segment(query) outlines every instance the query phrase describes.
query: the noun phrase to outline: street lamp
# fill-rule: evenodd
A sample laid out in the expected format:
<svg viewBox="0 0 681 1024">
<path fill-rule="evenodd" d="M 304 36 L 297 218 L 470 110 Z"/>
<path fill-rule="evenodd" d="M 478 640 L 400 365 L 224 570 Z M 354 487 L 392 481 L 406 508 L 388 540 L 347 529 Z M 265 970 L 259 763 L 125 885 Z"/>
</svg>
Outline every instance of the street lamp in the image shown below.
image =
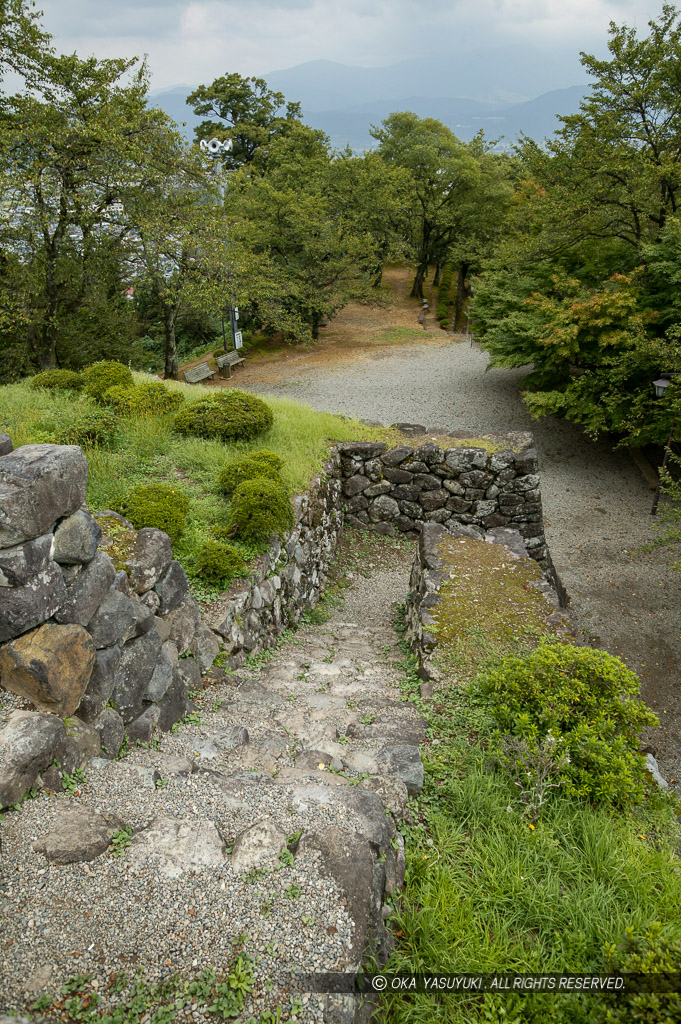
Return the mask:
<svg viewBox="0 0 681 1024">
<path fill-rule="evenodd" d="M 199 144 L 201 151 L 215 160 L 216 174 L 216 179 L 220 196 L 224 201 L 224 185 L 220 171 L 222 156 L 233 150 L 233 140 L 229 139 L 222 141 L 215 137 L 209 140 L 202 139 Z M 239 309 L 230 301 L 228 305 L 228 313 L 229 317 L 234 349 L 237 350 L 242 347 L 242 334 L 238 329 Z M 227 351 L 225 331 L 224 316 L 224 311 L 221 315 L 223 342 L 223 348 Z"/>
<path fill-rule="evenodd" d="M 651 509 L 651 515 L 656 515 L 661 491 L 661 482 L 668 463 L 676 420 L 676 412 L 672 419 L 668 441 L 665 450 L 654 497 Z M 673 371 L 662 374 L 660 378 L 653 382 L 656 397 L 660 398 L 664 397 L 671 382 L 669 377 L 681 375 L 681 373 Z"/>
</svg>

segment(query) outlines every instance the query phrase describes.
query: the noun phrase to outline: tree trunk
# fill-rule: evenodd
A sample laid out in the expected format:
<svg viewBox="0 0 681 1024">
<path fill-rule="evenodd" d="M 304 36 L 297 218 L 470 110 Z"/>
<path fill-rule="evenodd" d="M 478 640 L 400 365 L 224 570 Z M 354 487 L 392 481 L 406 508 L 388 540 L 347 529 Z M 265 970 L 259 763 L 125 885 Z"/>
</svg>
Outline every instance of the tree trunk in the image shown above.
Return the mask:
<svg viewBox="0 0 681 1024">
<path fill-rule="evenodd" d="M 438 262 L 436 266 L 435 274 L 433 280 L 433 286 L 437 288 L 440 284 L 443 268 L 443 263 Z"/>
<path fill-rule="evenodd" d="M 164 314 L 165 348 L 165 379 L 170 379 L 177 380 L 179 365 L 175 332 L 176 308 L 171 310 L 166 310 Z"/>
<path fill-rule="evenodd" d="M 377 266 L 374 272 L 374 277 L 372 283 L 372 288 L 377 288 L 381 285 L 383 276 L 383 260 Z"/>
<path fill-rule="evenodd" d="M 468 271 L 468 264 L 462 261 L 458 266 L 455 302 L 454 321 L 454 329 L 457 330 L 462 326 L 464 305 L 467 296 L 465 282 Z"/>
<path fill-rule="evenodd" d="M 410 296 L 420 299 L 423 299 L 423 283 L 428 271 L 428 264 L 420 264 L 417 269 Z"/>
</svg>

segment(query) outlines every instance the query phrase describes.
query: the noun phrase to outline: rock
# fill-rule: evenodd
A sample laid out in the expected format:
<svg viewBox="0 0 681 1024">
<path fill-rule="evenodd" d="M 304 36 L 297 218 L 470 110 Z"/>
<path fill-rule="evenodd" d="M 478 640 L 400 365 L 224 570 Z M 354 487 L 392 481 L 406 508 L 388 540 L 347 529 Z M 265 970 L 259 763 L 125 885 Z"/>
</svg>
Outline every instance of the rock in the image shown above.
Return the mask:
<svg viewBox="0 0 681 1024">
<path fill-rule="evenodd" d="M 14 587 L 23 586 L 34 576 L 45 571 L 51 560 L 52 533 L 48 533 L 31 541 L 9 548 L 0 549 L 0 587 Z"/>
<path fill-rule="evenodd" d="M 418 498 L 418 502 L 425 510 L 430 511 L 443 508 L 450 496 L 448 491 L 440 488 L 432 490 L 421 492 Z"/>
<path fill-rule="evenodd" d="M 393 776 L 384 776 L 374 775 L 362 780 L 360 784 L 363 788 L 371 790 L 379 796 L 385 809 L 391 813 L 396 821 L 404 820 L 407 810 L 408 790 L 403 781 Z"/>
<path fill-rule="evenodd" d="M 27 698 L 41 710 L 67 717 L 75 712 L 84 694 L 95 663 L 95 652 L 90 636 L 81 626 L 47 623 L 36 630 L 13 641 L 0 649 L 0 686 Z"/>
<path fill-rule="evenodd" d="M 448 449 L 445 455 L 444 462 L 450 469 L 457 473 L 466 473 L 473 469 L 485 469 L 487 465 L 489 456 L 486 450 L 477 448 L 467 447 L 456 447 L 458 448 Z"/>
<path fill-rule="evenodd" d="M 160 599 L 157 593 L 152 589 L 140 595 L 140 601 L 156 615 L 157 611 L 160 606 Z"/>
<path fill-rule="evenodd" d="M 360 957 L 366 943 L 377 900 L 379 911 L 382 904 L 382 892 L 375 893 L 374 862 L 370 844 L 364 837 L 333 826 L 310 832 L 305 832 L 299 842 L 296 859 L 302 859 L 308 851 L 320 854 L 324 871 L 333 879 L 343 892 L 346 902 L 346 909 L 355 926 L 352 945 L 355 953 L 345 954 L 352 962 Z"/>
<path fill-rule="evenodd" d="M 135 871 L 147 866 L 170 878 L 178 878 L 188 871 L 197 871 L 203 868 L 221 868 L 225 863 L 224 844 L 213 822 L 205 819 L 182 820 L 170 817 L 163 817 L 155 820 L 145 829 L 134 836 L 126 855 L 128 866 Z"/>
<path fill-rule="evenodd" d="M 338 449 L 342 456 L 350 457 L 356 456 L 364 460 L 376 458 L 384 453 L 387 448 L 387 444 L 380 442 L 346 442 L 338 445 Z"/>
<path fill-rule="evenodd" d="M 116 571 L 109 556 L 103 552 L 99 552 L 91 562 L 77 575 L 72 583 L 67 583 L 67 599 L 53 618 L 60 623 L 72 623 L 87 626 L 114 583 Z"/>
<path fill-rule="evenodd" d="M 85 692 L 77 710 L 78 716 L 87 722 L 92 723 L 102 712 L 113 692 L 115 674 L 121 655 L 121 650 L 117 645 L 97 651 L 95 655 L 95 663 Z"/>
<path fill-rule="evenodd" d="M 53 827 L 49 833 L 32 844 L 35 851 L 45 856 L 48 861 L 58 864 L 67 864 L 92 861 L 107 850 L 115 832 L 123 827 L 123 822 L 116 816 L 107 812 L 96 812 L 75 802 L 60 805 Z"/>
<path fill-rule="evenodd" d="M 221 758 L 226 752 L 249 743 L 249 733 L 245 727 L 234 725 L 211 731 L 207 737 L 195 740 L 194 748 L 203 758 L 214 760 Z"/>
<path fill-rule="evenodd" d="M 238 835 L 234 843 L 230 863 L 233 871 L 240 874 L 249 872 L 252 868 L 259 868 L 264 866 L 273 867 L 277 865 L 279 855 L 286 847 L 287 838 L 285 833 L 269 820 L 264 819 L 257 822 Z"/>
<path fill-rule="evenodd" d="M 49 765 L 56 749 L 65 732 L 64 724 L 57 716 L 45 713 L 16 711 L 10 715 L 8 723 L 0 732 L 0 810 L 21 800 L 27 790 L 34 786 L 38 777 Z"/>
<path fill-rule="evenodd" d="M 167 570 L 172 560 L 172 546 L 169 536 L 159 529 L 144 527 L 136 534 L 132 555 L 127 559 L 126 565 L 132 589 L 139 595 L 151 590 L 162 577 Z"/>
<path fill-rule="evenodd" d="M 395 467 L 405 461 L 413 455 L 414 449 L 408 446 L 401 446 L 387 451 L 381 457 L 381 461 L 386 466 L 391 467 Z"/>
<path fill-rule="evenodd" d="M 79 447 L 39 444 L 23 446 L 0 458 L 0 548 L 9 547 L 40 536 L 48 532 L 57 520 L 76 511 L 84 503 L 87 478 L 87 463 L 83 452 Z"/>
<path fill-rule="evenodd" d="M 188 692 L 190 692 L 202 689 L 201 669 L 197 660 L 192 657 L 183 657 L 178 662 L 178 671 L 184 682 Z"/>
<path fill-rule="evenodd" d="M 401 513 L 397 501 L 387 495 L 381 495 L 372 502 L 369 511 L 369 517 L 374 522 L 378 522 L 384 520 L 394 520 L 398 519 Z"/>
<path fill-rule="evenodd" d="M 313 807 L 332 807 L 342 821 L 349 811 L 357 818 L 356 829 L 368 840 L 380 848 L 386 848 L 394 834 L 394 825 L 391 819 L 387 818 L 382 800 L 378 794 L 366 788 L 356 787 L 331 788 L 330 784 L 317 784 L 309 783 L 295 786 L 291 793 L 291 806 L 298 812 L 305 813 Z M 331 783 L 332 775 L 327 782 Z"/>
<path fill-rule="evenodd" d="M 105 597 L 88 623 L 88 630 L 97 649 L 110 647 L 119 641 L 124 642 L 132 636 L 137 619 L 139 603 L 118 590 L 111 590 Z"/>
<path fill-rule="evenodd" d="M 383 747 L 376 755 L 376 759 L 386 766 L 386 770 L 396 775 L 405 785 L 410 795 L 418 795 L 423 786 L 424 776 L 424 771 L 418 747 L 406 745 Z"/>
<path fill-rule="evenodd" d="M 172 682 L 165 694 L 160 709 L 160 716 L 158 722 L 158 728 L 163 731 L 167 731 L 187 713 L 187 693 L 186 684 L 180 673 L 175 668 Z"/>
<path fill-rule="evenodd" d="M 173 611 L 180 605 L 188 591 L 188 582 L 183 568 L 178 561 L 171 561 L 170 565 L 163 576 L 154 588 L 159 596 L 160 600 L 159 615 L 163 616 Z"/>
<path fill-rule="evenodd" d="M 59 742 L 55 751 L 54 756 L 64 770 L 70 774 L 77 768 L 82 768 L 91 758 L 99 756 L 101 751 L 101 743 L 98 731 L 92 726 L 82 721 L 78 718 L 71 717 L 64 720 L 65 734 Z"/>
<path fill-rule="evenodd" d="M 397 530 L 395 526 L 390 523 L 380 522 L 371 527 L 374 532 L 384 536 L 395 537 L 397 534 Z"/>
<path fill-rule="evenodd" d="M 486 542 L 503 545 L 518 558 L 527 558 L 528 554 L 523 537 L 517 530 L 511 528 L 501 527 L 495 527 L 487 532 L 484 538 Z"/>
<path fill-rule="evenodd" d="M 194 635 L 194 652 L 200 668 L 201 673 L 204 674 L 209 671 L 220 651 L 220 646 L 217 637 L 209 627 L 204 624 L 200 624 L 196 629 Z"/>
<path fill-rule="evenodd" d="M 162 644 L 159 656 L 143 694 L 143 701 L 161 702 L 172 682 L 174 669 L 177 662 L 177 653 L 174 646 L 170 641 Z"/>
<path fill-rule="evenodd" d="M 169 639 L 173 641 L 179 653 L 186 651 L 192 643 L 201 621 L 200 616 L 200 610 L 193 596 L 187 595 L 184 601 L 167 616 L 166 621 L 169 626 Z M 230 630 L 232 624 L 230 620 Z"/>
<path fill-rule="evenodd" d="M 38 626 L 59 611 L 67 603 L 67 590 L 60 570 L 55 562 L 50 561 L 44 570 L 33 576 L 22 587 L 0 587 L 0 642 L 8 640 Z"/>
<path fill-rule="evenodd" d="M 115 674 L 112 696 L 116 706 L 127 726 L 142 710 L 142 697 L 147 685 L 151 678 L 161 651 L 161 640 L 153 630 L 141 637 L 128 641 L 123 648 L 120 661 Z"/>
<path fill-rule="evenodd" d="M 414 424 L 403 422 L 405 423 L 397 423 L 390 425 L 406 436 L 411 437 L 416 437 L 426 433 L 426 427 L 419 424 Z"/>
<path fill-rule="evenodd" d="M 131 595 L 131 591 L 127 574 L 124 570 L 117 570 L 112 589 L 118 591 L 124 595 L 129 596 Z"/>
<path fill-rule="evenodd" d="M 53 558 L 56 562 L 67 565 L 88 563 L 94 558 L 102 535 L 101 526 L 87 513 L 80 509 L 60 523 L 54 534 Z"/>
<path fill-rule="evenodd" d="M 346 497 L 351 498 L 359 494 L 370 486 L 371 482 L 365 475 L 356 474 L 343 481 L 343 492 Z"/>
<path fill-rule="evenodd" d="M 413 480 L 413 474 L 408 471 L 394 468 L 386 467 L 384 471 L 384 478 L 392 484 L 410 484 Z"/>
<path fill-rule="evenodd" d="M 13 445 L 11 439 L 9 435 L 5 433 L 0 433 L 0 456 L 6 455 L 13 451 Z"/>
<path fill-rule="evenodd" d="M 111 760 L 116 758 L 122 745 L 125 732 L 125 725 L 122 718 L 114 709 L 105 707 L 93 724 L 99 735 L 102 755 Z"/>
<path fill-rule="evenodd" d="M 160 708 L 156 705 L 150 705 L 138 716 L 129 724 L 126 730 L 131 743 L 141 742 L 148 745 L 151 741 L 154 731 L 158 724 L 160 716 Z"/>
<path fill-rule="evenodd" d="M 366 499 L 371 499 L 384 494 L 388 494 L 392 489 L 391 483 L 387 480 L 381 480 L 378 482 L 373 484 L 364 490 L 363 494 Z"/>
<path fill-rule="evenodd" d="M 404 840 L 403 836 L 397 832 L 396 839 L 397 846 L 396 851 L 390 851 L 390 855 L 387 856 L 385 864 L 386 868 L 385 888 L 385 892 L 388 896 L 403 889 L 406 871 L 406 864 Z"/>
<path fill-rule="evenodd" d="M 652 754 L 647 754 L 645 758 L 647 770 L 660 788 L 664 789 L 668 789 L 668 781 L 660 774 L 658 762 Z"/>
</svg>

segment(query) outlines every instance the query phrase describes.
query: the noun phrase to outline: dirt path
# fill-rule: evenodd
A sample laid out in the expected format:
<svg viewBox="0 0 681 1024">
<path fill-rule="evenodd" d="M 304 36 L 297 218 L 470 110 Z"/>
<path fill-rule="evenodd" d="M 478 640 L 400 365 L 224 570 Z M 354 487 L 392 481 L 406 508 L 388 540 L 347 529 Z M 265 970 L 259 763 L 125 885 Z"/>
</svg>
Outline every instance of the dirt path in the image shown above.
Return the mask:
<svg viewBox="0 0 681 1024">
<path fill-rule="evenodd" d="M 681 574 L 668 568 L 672 558 L 664 547 L 642 555 L 638 550 L 655 536 L 650 509 L 651 493 L 629 456 L 602 443 L 593 445 L 574 425 L 548 417 L 536 422 L 529 417 L 518 389 L 524 371 L 487 370 L 488 356 L 476 345 L 441 331 L 432 314 L 426 331 L 394 344 L 380 343 L 385 331 L 417 317 L 419 303 L 406 298 L 407 273 L 390 271 L 386 277 L 398 299 L 382 308 L 350 306 L 331 324 L 318 349 L 250 363 L 244 374 L 236 374 L 232 383 L 266 392 L 288 395 L 315 407 L 388 424 L 399 421 L 421 422 L 430 428 L 465 429 L 485 433 L 531 430 L 539 451 L 547 535 L 554 560 L 572 598 L 572 606 L 580 626 L 640 675 L 644 698 L 660 717 L 661 725 L 648 736 L 666 777 L 681 789 Z"/>
</svg>

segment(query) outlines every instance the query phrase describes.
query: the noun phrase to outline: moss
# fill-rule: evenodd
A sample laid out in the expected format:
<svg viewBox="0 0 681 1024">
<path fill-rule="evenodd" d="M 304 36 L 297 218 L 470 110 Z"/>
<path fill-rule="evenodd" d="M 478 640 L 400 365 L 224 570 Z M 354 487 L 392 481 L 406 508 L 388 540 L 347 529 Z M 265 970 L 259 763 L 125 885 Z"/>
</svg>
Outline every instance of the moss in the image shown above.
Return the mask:
<svg viewBox="0 0 681 1024">
<path fill-rule="evenodd" d="M 138 529 L 145 527 L 152 527 L 163 530 L 173 542 L 180 537 L 185 526 L 189 504 L 189 498 L 178 489 L 168 485 L 159 483 L 155 484 L 138 485 L 130 490 L 121 503 L 119 511 Z"/>
<path fill-rule="evenodd" d="M 485 660 L 509 654 L 521 653 L 535 647 L 543 635 L 552 632 L 547 620 L 553 609 L 533 584 L 543 579 L 539 565 L 531 560 L 516 560 L 503 546 L 484 543 L 468 538 L 444 538 L 438 548 L 438 553 L 443 560 L 443 571 L 451 577 L 441 588 L 439 602 L 431 611 L 435 625 L 429 629 L 437 636 L 438 646 L 436 661 L 448 673 L 460 679 L 470 678 Z"/>
<path fill-rule="evenodd" d="M 29 387 L 36 389 L 79 390 L 83 387 L 84 381 L 81 374 L 75 371 L 64 369 L 48 369 L 37 374 L 29 380 Z"/>
<path fill-rule="evenodd" d="M 208 583 L 218 586 L 224 586 L 232 580 L 245 572 L 246 564 L 242 553 L 233 545 L 215 540 L 209 540 L 203 544 L 198 553 L 196 559 L 197 571 L 200 577 Z"/>
<path fill-rule="evenodd" d="M 266 403 L 252 394 L 234 389 L 217 391 L 215 394 L 187 403 L 175 418 L 175 428 L 178 433 L 187 436 L 195 436 L 225 441 L 249 440 L 269 430 L 273 423 L 273 413 Z"/>
<path fill-rule="evenodd" d="M 235 492 L 229 511 L 229 524 L 231 531 L 244 541 L 255 541 L 267 539 L 274 532 L 282 534 L 293 526 L 294 516 L 293 509 L 288 493 L 280 483 L 263 477 L 243 482 Z"/>
<path fill-rule="evenodd" d="M 132 372 L 127 366 L 116 361 L 100 361 L 85 368 L 82 375 L 85 393 L 97 401 L 102 402 L 105 394 L 111 387 L 122 386 L 132 389 L 134 383 Z"/>
<path fill-rule="evenodd" d="M 284 460 L 273 452 L 264 449 L 260 449 L 225 464 L 219 473 L 217 481 L 219 489 L 229 498 L 244 481 L 261 477 L 268 478 L 281 483 L 279 471 L 284 464 Z"/>
</svg>

